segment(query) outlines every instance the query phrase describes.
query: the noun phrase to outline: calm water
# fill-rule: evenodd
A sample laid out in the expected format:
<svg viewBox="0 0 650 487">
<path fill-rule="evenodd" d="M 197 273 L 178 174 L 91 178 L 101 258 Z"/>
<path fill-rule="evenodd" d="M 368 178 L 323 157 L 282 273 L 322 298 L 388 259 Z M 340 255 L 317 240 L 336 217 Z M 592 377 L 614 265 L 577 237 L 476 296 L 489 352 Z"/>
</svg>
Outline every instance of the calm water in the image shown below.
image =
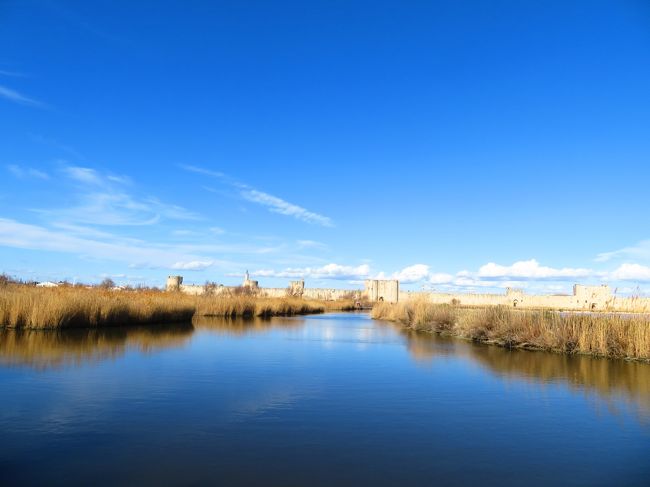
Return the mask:
<svg viewBox="0 0 650 487">
<path fill-rule="evenodd" d="M 0 332 L 0 485 L 243 485 L 310 486 L 557 485 L 650 486 L 650 365 L 637 364 L 531 352 L 515 352 L 453 340 L 401 332 L 391 324 L 371 321 L 366 314 L 332 314 L 249 322 L 205 321 L 185 326 L 66 332 Z"/>
</svg>

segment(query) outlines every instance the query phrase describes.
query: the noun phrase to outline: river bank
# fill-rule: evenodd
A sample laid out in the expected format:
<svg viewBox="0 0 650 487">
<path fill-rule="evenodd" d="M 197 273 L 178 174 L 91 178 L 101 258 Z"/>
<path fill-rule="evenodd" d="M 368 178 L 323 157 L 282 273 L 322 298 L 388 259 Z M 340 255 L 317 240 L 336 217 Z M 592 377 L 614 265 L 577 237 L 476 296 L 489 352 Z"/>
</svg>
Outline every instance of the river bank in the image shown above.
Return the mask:
<svg viewBox="0 0 650 487">
<path fill-rule="evenodd" d="M 548 351 L 571 354 L 583 354 L 601 357 L 618 358 L 650 362 L 650 317 L 642 315 L 635 316 L 580 314 L 562 314 L 550 311 L 521 311 L 502 306 L 479 308 L 463 308 L 445 304 L 434 304 L 419 299 L 411 302 L 394 304 L 379 303 L 373 308 L 372 315 L 373 319 L 393 321 L 413 330 L 443 334 L 504 347 Z"/>
<path fill-rule="evenodd" d="M 324 312 L 330 310 L 345 310 L 354 308 L 354 301 L 346 300 L 329 302 L 294 298 L 268 298 L 248 295 L 210 296 L 190 296 L 180 293 L 172 293 L 149 289 L 116 290 L 75 286 L 63 286 L 55 288 L 38 288 L 33 286 L 17 284 L 9 284 L 0 287 L 0 327 L 28 329 L 46 329 L 73 328 L 189 322 L 196 316 L 253 317 L 289 316 Z"/>
</svg>

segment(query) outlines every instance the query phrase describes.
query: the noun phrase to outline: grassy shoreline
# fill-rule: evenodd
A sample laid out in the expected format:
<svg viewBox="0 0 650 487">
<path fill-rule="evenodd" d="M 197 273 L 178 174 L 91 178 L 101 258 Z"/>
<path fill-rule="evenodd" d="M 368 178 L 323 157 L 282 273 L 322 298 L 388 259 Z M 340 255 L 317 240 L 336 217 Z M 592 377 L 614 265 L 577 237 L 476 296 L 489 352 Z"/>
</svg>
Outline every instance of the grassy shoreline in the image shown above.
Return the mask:
<svg viewBox="0 0 650 487">
<path fill-rule="evenodd" d="M 602 357 L 644 361 L 650 361 L 650 318 L 646 316 L 563 314 L 551 311 L 531 311 L 515 310 L 502 306 L 479 308 L 460 308 L 445 304 L 435 304 L 422 300 L 396 304 L 379 303 L 373 308 L 372 318 L 396 322 L 407 328 L 432 333 L 437 333 L 504 347 L 572 354 L 581 354 Z"/>
<path fill-rule="evenodd" d="M 195 316 L 256 317 L 288 316 L 338 310 L 347 310 L 354 307 L 354 301 L 341 301 L 331 302 L 308 300 L 297 298 L 269 298 L 250 296 L 190 296 L 180 293 L 171 293 L 154 290 L 116 290 L 67 286 L 52 288 L 38 288 L 26 285 L 10 284 L 0 287 L 0 328 L 34 329 L 89 328 L 95 327 L 188 322 Z"/>
</svg>

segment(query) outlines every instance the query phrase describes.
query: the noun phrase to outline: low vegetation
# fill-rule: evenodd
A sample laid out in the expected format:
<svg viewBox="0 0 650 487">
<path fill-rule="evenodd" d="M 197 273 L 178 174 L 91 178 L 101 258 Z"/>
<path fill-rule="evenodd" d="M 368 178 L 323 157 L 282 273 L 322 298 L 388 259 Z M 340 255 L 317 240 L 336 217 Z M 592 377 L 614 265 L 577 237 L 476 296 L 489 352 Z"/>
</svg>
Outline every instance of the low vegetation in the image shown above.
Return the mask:
<svg viewBox="0 0 650 487">
<path fill-rule="evenodd" d="M 650 317 L 643 315 L 564 313 L 549 311 L 528 311 L 516 310 L 503 306 L 470 309 L 444 304 L 435 304 L 420 300 L 411 302 L 392 304 L 377 303 L 372 312 L 372 318 L 394 321 L 416 330 L 451 335 L 475 341 L 500 345 L 505 347 L 544 350 L 556 352 L 588 354 L 598 356 L 650 361 Z"/>
<path fill-rule="evenodd" d="M 346 311 L 354 309 L 354 300 L 322 301 L 292 297 L 274 298 L 257 297 L 252 295 L 240 295 L 230 296 L 202 297 L 195 297 L 197 316 L 251 317 L 287 316 L 320 313 L 327 311 L 341 310 Z"/>
<path fill-rule="evenodd" d="M 51 288 L 41 288 L 29 285 L 4 281 L 0 283 L 0 326 L 27 329 L 89 327 L 151 324 L 160 323 L 189 322 L 194 316 L 258 317 L 283 316 L 323 312 L 329 310 L 345 310 L 354 308 L 354 301 L 323 302 L 291 298 L 262 298 L 244 295 L 224 296 L 190 296 L 180 293 L 169 293 L 151 289 L 134 289 L 116 290 L 104 285 L 90 288 L 83 286 L 62 286 Z"/>
</svg>

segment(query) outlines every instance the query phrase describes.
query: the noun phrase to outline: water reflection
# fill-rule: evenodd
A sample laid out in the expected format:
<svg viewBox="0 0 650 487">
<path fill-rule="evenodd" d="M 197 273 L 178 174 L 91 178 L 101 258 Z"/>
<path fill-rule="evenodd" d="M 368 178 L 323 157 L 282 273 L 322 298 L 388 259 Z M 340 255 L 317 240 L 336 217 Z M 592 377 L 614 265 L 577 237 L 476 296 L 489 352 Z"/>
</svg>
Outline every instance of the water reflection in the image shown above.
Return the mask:
<svg viewBox="0 0 650 487">
<path fill-rule="evenodd" d="M 81 364 L 120 357 L 130 350 L 146 353 L 187 345 L 195 331 L 226 337 L 246 337 L 277 332 L 285 339 L 322 342 L 326 348 L 336 344 L 354 343 L 358 350 L 403 339 L 412 358 L 419 362 L 428 361 L 443 357 L 468 360 L 502 377 L 520 379 L 537 384 L 564 383 L 572 390 L 593 393 L 604 400 L 613 412 L 622 404 L 629 406 L 646 421 L 650 421 L 650 364 L 539 352 L 511 351 L 498 347 L 472 344 L 461 340 L 402 330 L 392 324 L 372 321 L 351 314 L 273 319 L 245 319 L 202 318 L 191 324 L 160 325 L 154 326 L 52 331 L 0 330 L 0 364 L 43 369 Z"/>
<path fill-rule="evenodd" d="M 437 336 L 411 331 L 403 331 L 410 354 L 418 361 L 429 360 L 439 357 L 450 356 L 468 358 L 500 376 L 517 378 L 536 383 L 564 383 L 574 390 L 597 393 L 599 397 L 608 402 L 612 412 L 616 412 L 618 402 L 622 400 L 646 421 L 650 421 L 650 364 L 570 355 L 518 350 L 508 350 L 504 348 L 467 342 L 457 339 Z"/>
<path fill-rule="evenodd" d="M 0 331 L 0 383 L 5 391 L 0 418 L 0 485 L 47 485 L 59 478 L 62 485 L 365 485 L 482 485 L 487 478 L 495 485 L 553 485 L 559 472 L 569 471 L 562 485 L 647 485 L 647 448 L 650 429 L 631 412 L 650 412 L 650 365 L 530 352 L 517 352 L 428 335 L 404 332 L 392 324 L 376 322 L 361 314 L 326 314 L 317 316 L 248 320 L 200 319 L 192 325 L 55 332 Z"/>
<path fill-rule="evenodd" d="M 279 329 L 299 329 L 305 325 L 305 317 L 279 318 L 234 318 L 212 317 L 198 317 L 193 320 L 193 325 L 196 330 L 204 330 L 225 336 L 242 336 L 268 332 Z"/>
<path fill-rule="evenodd" d="M 193 333 L 194 327 L 189 324 L 160 325 L 144 327 L 126 327 L 91 329 L 51 330 L 14 330 L 0 329 L 0 364 L 9 365 L 23 365 L 41 369 L 71 365 L 79 365 L 83 363 L 115 358 L 121 356 L 129 349 L 136 349 L 145 353 L 150 353 L 159 349 L 179 347 L 185 344 Z"/>
</svg>

